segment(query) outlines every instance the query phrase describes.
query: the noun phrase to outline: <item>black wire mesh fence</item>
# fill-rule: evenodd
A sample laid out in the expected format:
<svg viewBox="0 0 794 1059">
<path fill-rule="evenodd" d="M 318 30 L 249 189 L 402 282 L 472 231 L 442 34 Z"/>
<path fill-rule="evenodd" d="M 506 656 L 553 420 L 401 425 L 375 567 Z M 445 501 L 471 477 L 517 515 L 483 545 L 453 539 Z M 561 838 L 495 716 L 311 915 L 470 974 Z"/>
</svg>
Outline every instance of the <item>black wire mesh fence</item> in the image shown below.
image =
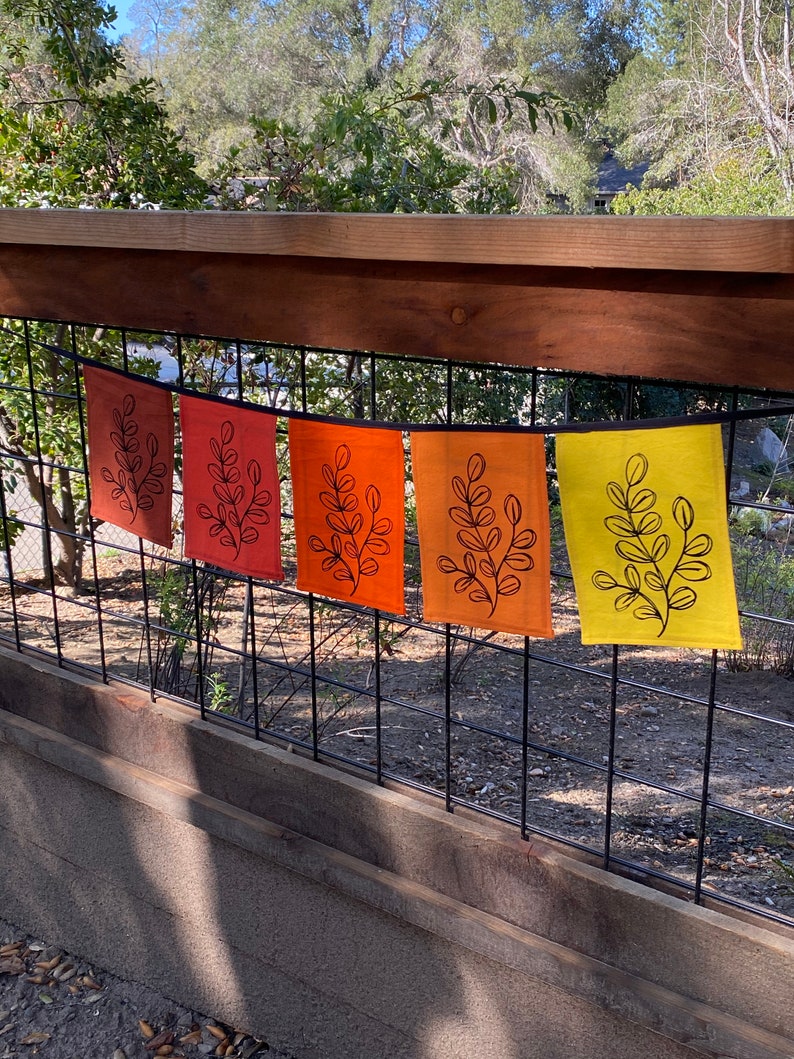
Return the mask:
<svg viewBox="0 0 794 1059">
<path fill-rule="evenodd" d="M 378 782 L 396 783 L 515 826 L 522 837 L 545 835 L 598 858 L 603 865 L 701 901 L 710 898 L 789 924 L 794 917 L 794 489 L 791 395 L 512 367 L 470 364 L 7 319 L 0 334 L 0 548 L 0 637 L 5 644 L 197 706 L 204 717 L 221 716 L 246 732 L 303 748 L 318 760 L 355 766 Z M 552 592 L 556 637 L 552 641 L 423 622 L 415 512 L 408 466 L 406 506 L 406 615 L 393 616 L 296 590 L 285 420 L 278 436 L 286 580 L 272 584 L 181 557 L 180 449 L 177 458 L 174 549 L 164 550 L 90 518 L 81 358 L 120 367 L 133 376 L 164 381 L 177 392 L 210 393 L 282 410 L 402 425 L 422 424 L 542 426 L 546 432 L 553 553 Z M 745 641 L 742 651 L 711 652 L 665 647 L 583 646 L 559 511 L 554 466 L 554 433 L 573 423 L 700 417 L 722 413 L 733 557 Z"/>
</svg>

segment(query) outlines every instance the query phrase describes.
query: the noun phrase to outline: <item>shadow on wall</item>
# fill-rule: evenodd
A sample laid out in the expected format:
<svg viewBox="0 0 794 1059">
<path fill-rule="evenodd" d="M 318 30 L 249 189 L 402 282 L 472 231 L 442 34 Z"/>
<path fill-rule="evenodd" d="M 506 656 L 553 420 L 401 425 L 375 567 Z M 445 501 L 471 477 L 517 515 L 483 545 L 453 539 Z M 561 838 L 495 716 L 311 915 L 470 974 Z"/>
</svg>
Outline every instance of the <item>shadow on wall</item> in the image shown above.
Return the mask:
<svg viewBox="0 0 794 1059">
<path fill-rule="evenodd" d="M 399 797 L 311 762 L 299 763 L 283 751 L 261 752 L 249 739 L 202 723 L 185 707 L 152 705 L 138 692 L 117 692 L 8 654 L 0 705 L 27 702 L 14 712 L 26 742 L 3 743 L 0 826 L 0 890 L 6 916 L 119 973 L 293 1050 L 298 1059 L 436 1059 L 477 1056 L 487 1059 L 571 1059 L 607 1054 L 612 1059 L 683 1059 L 693 1051 L 535 977 L 505 958 L 518 928 L 485 921 L 489 916 L 430 889 L 417 875 L 417 863 L 428 862 L 428 883 L 444 857 L 452 877 L 473 861 L 454 852 L 488 845 L 475 828 L 451 825 L 433 848 L 430 816 L 401 830 L 394 809 Z M 271 822 L 289 815 L 311 839 Z M 516 892 L 493 889 L 493 900 L 516 899 Z M 483 848 L 478 871 L 487 872 L 490 849 Z M 46 737 L 25 718 L 50 724 Z M 256 814 L 232 805 L 247 798 Z M 572 917 L 589 915 L 581 900 Z M 467 879 L 460 877 L 460 896 L 467 892 Z M 289 789 L 278 786 L 289 770 Z M 322 833 L 335 848 L 319 844 Z M 117 748 L 127 761 L 109 756 Z"/>
</svg>

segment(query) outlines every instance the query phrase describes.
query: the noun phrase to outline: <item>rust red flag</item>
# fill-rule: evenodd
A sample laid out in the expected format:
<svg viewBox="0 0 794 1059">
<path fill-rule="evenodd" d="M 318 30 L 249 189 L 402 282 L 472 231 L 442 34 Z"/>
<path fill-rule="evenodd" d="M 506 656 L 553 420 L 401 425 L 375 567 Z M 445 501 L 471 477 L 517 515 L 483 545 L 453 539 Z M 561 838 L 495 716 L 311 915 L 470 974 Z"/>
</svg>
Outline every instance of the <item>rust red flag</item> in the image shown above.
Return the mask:
<svg viewBox="0 0 794 1059">
<path fill-rule="evenodd" d="M 164 547 L 172 546 L 172 499 L 174 452 L 174 418 L 171 394 L 165 390 L 101 368 L 84 366 L 88 429 L 88 462 L 91 486 L 91 513 L 94 517 L 113 524 Z"/>
</svg>

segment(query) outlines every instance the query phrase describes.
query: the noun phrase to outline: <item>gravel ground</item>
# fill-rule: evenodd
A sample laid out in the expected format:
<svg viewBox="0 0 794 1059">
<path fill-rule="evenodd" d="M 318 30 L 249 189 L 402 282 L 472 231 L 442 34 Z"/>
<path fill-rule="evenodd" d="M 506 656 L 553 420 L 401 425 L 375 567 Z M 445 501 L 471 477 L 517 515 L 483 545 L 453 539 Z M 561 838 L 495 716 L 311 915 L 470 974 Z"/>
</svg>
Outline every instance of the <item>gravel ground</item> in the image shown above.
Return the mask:
<svg viewBox="0 0 794 1059">
<path fill-rule="evenodd" d="M 269 1059 L 294 1059 L 291 1054 L 224 1024 L 218 1020 L 190 1010 L 140 984 L 125 981 L 42 940 L 27 936 L 24 932 L 0 918 L 0 1059 L 40 1056 L 44 1059 L 141 1059 L 162 1056 L 190 1059 L 208 1056 L 224 1056 L 242 1059 L 267 1055 Z"/>
</svg>

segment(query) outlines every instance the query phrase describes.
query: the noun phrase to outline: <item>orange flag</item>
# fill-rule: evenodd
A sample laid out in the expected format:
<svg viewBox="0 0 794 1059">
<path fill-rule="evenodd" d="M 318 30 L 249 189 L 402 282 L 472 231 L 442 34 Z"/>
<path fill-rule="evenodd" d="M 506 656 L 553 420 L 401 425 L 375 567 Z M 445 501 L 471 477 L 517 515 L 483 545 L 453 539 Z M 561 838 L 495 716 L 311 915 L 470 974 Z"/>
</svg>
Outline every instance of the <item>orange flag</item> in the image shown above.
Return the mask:
<svg viewBox="0 0 794 1059">
<path fill-rule="evenodd" d="M 185 556 L 205 561 L 225 569 L 268 580 L 280 580 L 284 577 L 280 555 L 281 510 L 275 447 L 276 416 L 264 410 L 260 411 L 195 397 L 181 396 L 179 404 L 183 446 Z"/>
<path fill-rule="evenodd" d="M 412 432 L 411 441 L 419 536 L 425 619 L 542 637 L 552 637 L 550 594 L 550 541 L 544 441 L 542 435 L 456 431 Z"/>
<path fill-rule="evenodd" d="M 404 454 L 400 432 L 374 427 L 329 424 L 293 418 L 289 430 L 299 588 L 398 614 L 404 613 Z"/>
<path fill-rule="evenodd" d="M 84 366 L 88 429 L 88 462 L 91 485 L 91 515 L 169 549 L 172 544 L 172 502 L 174 447 L 174 435 L 172 398 L 169 392 L 144 382 L 138 382 L 102 368 Z"/>
</svg>

